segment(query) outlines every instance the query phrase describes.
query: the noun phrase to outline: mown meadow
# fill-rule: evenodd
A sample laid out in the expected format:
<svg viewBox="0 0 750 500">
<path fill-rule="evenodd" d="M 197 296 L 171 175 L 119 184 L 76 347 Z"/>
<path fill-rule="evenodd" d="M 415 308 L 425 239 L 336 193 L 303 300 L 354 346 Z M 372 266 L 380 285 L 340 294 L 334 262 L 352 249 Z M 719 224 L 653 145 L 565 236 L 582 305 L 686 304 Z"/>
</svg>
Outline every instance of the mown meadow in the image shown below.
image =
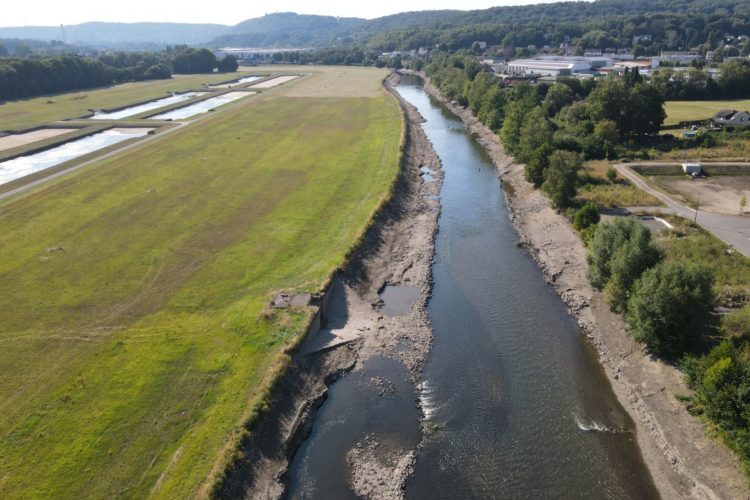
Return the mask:
<svg viewBox="0 0 750 500">
<path fill-rule="evenodd" d="M 239 103 L 176 132 L 0 203 L 0 373 L 0 497 L 143 497 L 180 498 L 205 495 L 249 418 L 261 407 L 270 380 L 288 360 L 287 350 L 302 336 L 311 313 L 305 309 L 267 315 L 269 298 L 278 290 L 319 290 L 355 243 L 374 211 L 387 195 L 397 172 L 403 119 L 397 102 L 376 85 L 385 75 L 382 71 L 346 69 L 354 77 L 373 81 L 366 97 L 312 96 L 322 80 L 315 72 L 285 89 Z"/>
</svg>

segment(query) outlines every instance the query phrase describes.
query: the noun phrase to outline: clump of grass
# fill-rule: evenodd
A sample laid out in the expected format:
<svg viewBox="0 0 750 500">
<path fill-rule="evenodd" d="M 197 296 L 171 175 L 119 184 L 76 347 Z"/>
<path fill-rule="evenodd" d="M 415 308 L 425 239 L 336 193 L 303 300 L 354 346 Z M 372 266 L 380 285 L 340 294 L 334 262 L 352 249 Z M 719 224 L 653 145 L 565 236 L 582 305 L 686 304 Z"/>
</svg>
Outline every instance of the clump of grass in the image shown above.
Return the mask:
<svg viewBox="0 0 750 500">
<path fill-rule="evenodd" d="M 656 198 L 649 194 L 639 190 L 633 186 L 623 182 L 612 184 L 586 184 L 580 188 L 577 197 L 579 203 L 593 202 L 601 206 L 608 207 L 647 206 L 659 205 L 660 203 Z"/>
</svg>

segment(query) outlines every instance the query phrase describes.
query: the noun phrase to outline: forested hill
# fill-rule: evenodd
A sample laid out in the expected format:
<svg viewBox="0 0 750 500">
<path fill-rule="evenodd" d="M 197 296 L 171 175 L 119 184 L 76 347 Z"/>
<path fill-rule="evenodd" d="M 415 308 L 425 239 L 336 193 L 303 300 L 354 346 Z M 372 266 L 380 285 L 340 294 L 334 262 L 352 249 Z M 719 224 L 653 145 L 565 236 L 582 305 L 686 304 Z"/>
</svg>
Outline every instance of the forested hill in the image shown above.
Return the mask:
<svg viewBox="0 0 750 500">
<path fill-rule="evenodd" d="M 216 24 L 162 23 L 124 23 L 90 22 L 64 27 L 65 35 L 67 42 L 80 45 L 113 46 L 145 44 L 167 45 L 184 44 L 197 45 L 207 43 L 228 30 L 228 26 Z M 59 26 L 28 26 L 26 27 L 0 27 L 0 38 L 15 38 L 48 41 L 64 39 Z"/>
<path fill-rule="evenodd" d="M 65 27 L 68 41 L 79 45 L 168 44 L 261 47 L 326 47 L 356 44 L 364 48 L 390 50 L 442 44 L 447 48 L 460 48 L 476 40 L 508 46 L 540 45 L 558 43 L 566 37 L 580 39 L 588 46 L 629 46 L 636 35 L 650 35 L 662 41 L 660 48 L 674 48 L 704 43 L 709 35 L 720 36 L 726 33 L 745 34 L 750 31 L 750 2 L 742 0 L 597 0 L 502 7 L 470 11 L 450 10 L 407 12 L 369 20 L 356 18 L 278 13 L 244 21 L 234 26 L 210 24 L 150 23 L 87 23 Z M 61 39 L 60 27 L 22 27 L 18 28 L 0 28 L 0 38 L 18 38 L 50 41 Z"/>
<path fill-rule="evenodd" d="M 633 35 L 653 34 L 660 38 L 668 36 L 667 31 L 688 33 L 688 37 L 694 35 L 697 40 L 673 40 L 673 45 L 681 42 L 687 45 L 696 42 L 701 44 L 708 31 L 731 32 L 743 32 L 749 30 L 750 3 L 745 0 L 612 0 L 598 0 L 593 2 L 580 1 L 504 7 L 468 11 L 452 10 L 407 12 L 369 20 L 320 16 L 308 16 L 289 13 L 273 14 L 243 22 L 234 27 L 225 35 L 213 40 L 212 45 L 252 46 L 318 47 L 339 45 L 355 42 L 371 48 L 386 50 L 412 48 L 416 45 L 428 45 L 450 42 L 464 35 L 477 41 L 477 36 L 489 38 L 489 42 L 500 43 L 507 34 L 513 31 L 534 31 L 533 40 L 526 44 L 544 43 L 543 36 L 563 31 L 578 38 L 588 31 L 599 31 L 615 45 L 629 44 Z M 531 37 L 521 35 L 518 40 L 505 40 L 522 46 Z"/>
</svg>

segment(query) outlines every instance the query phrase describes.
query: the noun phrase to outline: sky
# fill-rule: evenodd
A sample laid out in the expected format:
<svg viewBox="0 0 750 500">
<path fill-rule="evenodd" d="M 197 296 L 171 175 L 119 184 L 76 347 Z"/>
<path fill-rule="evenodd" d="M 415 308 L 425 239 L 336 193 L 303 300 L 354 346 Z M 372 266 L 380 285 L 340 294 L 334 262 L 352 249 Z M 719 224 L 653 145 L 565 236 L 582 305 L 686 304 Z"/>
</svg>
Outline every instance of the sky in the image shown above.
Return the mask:
<svg viewBox="0 0 750 500">
<path fill-rule="evenodd" d="M 95 0 L 38 0 L 28 3 L 5 0 L 0 15 L 0 26 L 52 26 L 76 24 L 91 21 L 126 22 L 142 22 L 146 21 L 163 22 L 214 23 L 233 25 L 244 20 L 276 12 L 295 12 L 299 13 L 371 18 L 407 11 L 446 9 L 471 10 L 503 5 L 516 5 L 547 2 L 552 0 L 360 0 L 276 0 L 264 2 L 255 0 L 225 0 L 208 4 L 195 2 L 189 8 L 184 0 L 131 0 L 117 1 Z M 204 5 L 215 5 L 216 8 L 205 8 Z"/>
</svg>

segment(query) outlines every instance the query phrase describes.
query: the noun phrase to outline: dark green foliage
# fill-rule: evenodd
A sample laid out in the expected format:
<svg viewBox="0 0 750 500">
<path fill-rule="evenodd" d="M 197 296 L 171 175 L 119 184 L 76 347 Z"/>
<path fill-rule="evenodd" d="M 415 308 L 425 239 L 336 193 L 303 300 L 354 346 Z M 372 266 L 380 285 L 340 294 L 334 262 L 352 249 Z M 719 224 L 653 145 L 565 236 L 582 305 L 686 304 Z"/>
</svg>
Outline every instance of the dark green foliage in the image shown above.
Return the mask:
<svg viewBox="0 0 750 500">
<path fill-rule="evenodd" d="M 556 150 L 550 155 L 547 167 L 543 174 L 544 180 L 542 185 L 542 189 L 556 207 L 561 208 L 565 208 L 570 206 L 576 194 L 577 173 L 581 166 L 581 158 L 577 153 L 561 150 Z"/>
<path fill-rule="evenodd" d="M 640 234 L 644 231 L 648 232 L 644 226 L 634 219 L 628 218 L 617 218 L 612 221 L 597 225 L 596 233 L 590 245 L 590 252 L 587 258 L 588 264 L 588 270 L 587 274 L 590 282 L 597 289 L 603 289 L 610 279 L 612 274 L 611 269 L 611 262 L 618 250 L 624 246 L 636 234 L 642 236 L 636 236 L 636 240 L 650 242 L 650 234 L 648 237 Z"/>
<path fill-rule="evenodd" d="M 209 73 L 213 72 L 217 62 L 214 54 L 210 51 L 206 49 L 184 48 L 175 52 L 172 57 L 172 68 L 175 73 L 190 74 L 205 73 Z"/>
<path fill-rule="evenodd" d="M 643 343 L 653 352 L 659 355 L 674 357 L 682 354 L 696 343 L 711 324 L 714 304 L 713 281 L 712 273 L 707 268 L 697 265 L 687 265 L 677 262 L 659 264 L 645 271 L 641 277 L 635 284 L 628 302 L 628 311 L 626 317 L 631 334 L 635 340 Z"/>
<path fill-rule="evenodd" d="M 647 269 L 658 263 L 661 257 L 659 250 L 653 244 L 650 231 L 641 224 L 634 224 L 629 237 L 620 247 L 614 249 L 609 264 L 610 277 L 604 288 L 605 297 L 612 310 L 622 312 L 627 308 L 628 298 L 634 283 Z"/>
<path fill-rule="evenodd" d="M 66 55 L 39 58 L 35 56 L 30 58 L 0 58 L 0 99 L 10 99 L 83 89 L 115 83 L 171 77 L 171 72 L 164 62 L 166 55 L 159 53 L 131 53 L 118 52 L 101 55 L 98 59 L 82 57 L 74 55 Z"/>
<path fill-rule="evenodd" d="M 239 66 L 237 59 L 234 55 L 230 54 L 217 61 L 217 68 L 219 72 L 236 72 Z"/>
<path fill-rule="evenodd" d="M 750 342 L 745 338 L 730 340 L 726 340 L 714 348 L 704 357 L 688 357 L 683 361 L 682 366 L 689 384 L 696 391 L 692 401 L 694 411 L 702 413 L 719 427 L 720 434 L 727 444 L 736 451 L 747 469 L 750 465 Z"/>
<path fill-rule="evenodd" d="M 598 223 L 600 218 L 596 204 L 589 201 L 582 207 L 577 210 L 576 211 L 573 216 L 573 225 L 578 231 L 582 231 Z"/>
<path fill-rule="evenodd" d="M 614 183 L 617 179 L 618 175 L 617 171 L 615 167 L 609 167 L 607 171 L 606 176 L 608 180 L 610 183 Z"/>
</svg>

